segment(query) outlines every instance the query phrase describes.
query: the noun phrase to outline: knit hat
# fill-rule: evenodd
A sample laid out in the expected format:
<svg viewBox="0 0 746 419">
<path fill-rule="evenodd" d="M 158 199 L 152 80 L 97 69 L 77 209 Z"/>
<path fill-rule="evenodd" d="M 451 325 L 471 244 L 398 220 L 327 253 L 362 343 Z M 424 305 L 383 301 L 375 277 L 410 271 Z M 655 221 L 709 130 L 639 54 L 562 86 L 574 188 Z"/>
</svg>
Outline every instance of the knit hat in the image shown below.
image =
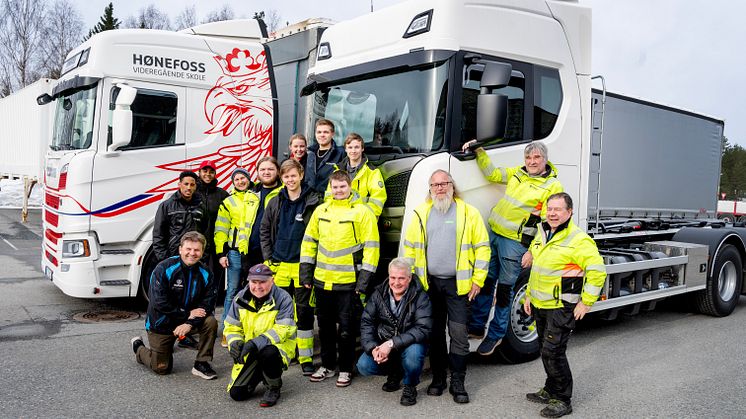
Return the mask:
<svg viewBox="0 0 746 419">
<path fill-rule="evenodd" d="M 248 171 L 246 169 L 239 167 L 238 167 L 232 172 L 231 176 L 231 180 L 234 180 L 235 175 L 241 173 L 239 174 L 243 174 L 246 178 L 250 180 L 250 176 Z"/>
</svg>

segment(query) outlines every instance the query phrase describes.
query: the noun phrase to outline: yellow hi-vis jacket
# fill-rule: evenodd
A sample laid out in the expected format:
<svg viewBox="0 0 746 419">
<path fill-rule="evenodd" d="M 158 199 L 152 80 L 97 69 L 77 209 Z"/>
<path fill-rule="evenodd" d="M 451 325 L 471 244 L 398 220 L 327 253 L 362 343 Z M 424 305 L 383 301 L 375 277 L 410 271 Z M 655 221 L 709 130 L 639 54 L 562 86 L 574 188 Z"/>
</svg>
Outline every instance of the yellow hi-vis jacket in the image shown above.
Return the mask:
<svg viewBox="0 0 746 419">
<path fill-rule="evenodd" d="M 289 294 L 275 285 L 273 285 L 268 297 L 261 306 L 257 306 L 248 286 L 240 291 L 233 301 L 224 321 L 224 334 L 229 346 L 236 341 L 246 342 L 253 341 L 259 351 L 267 345 L 275 345 L 282 356 L 285 366 L 289 365 L 290 359 L 295 355 L 296 335 L 297 329 L 294 317 L 294 308 L 293 301 Z M 233 364 L 232 379 L 228 387 L 228 390 L 244 366 L 243 364 Z"/>
<path fill-rule="evenodd" d="M 521 166 L 510 168 L 495 168 L 485 151 L 480 148 L 476 151 L 478 165 L 487 179 L 492 182 L 507 184 L 505 194 L 492 209 L 488 222 L 493 232 L 506 238 L 521 242 L 524 234 L 528 237 L 523 242 L 525 246 L 529 244 L 531 239 L 536 236 L 537 226 L 546 215 L 546 199 L 554 193 L 562 192 L 563 188 L 557 177 L 557 172 L 554 166 L 548 161 L 547 165 L 549 169 L 546 175 L 542 177 L 532 177 Z"/>
<path fill-rule="evenodd" d="M 380 253 L 379 236 L 376 217 L 365 205 L 355 203 L 354 191 L 347 200 L 333 200 L 325 202 L 315 209 L 307 226 L 301 247 L 300 260 L 300 280 L 303 285 L 313 282 L 316 287 L 326 290 L 354 291 L 365 292 L 376 270 Z"/>
<path fill-rule="evenodd" d="M 259 196 L 249 190 L 245 191 L 240 191 L 234 190 L 231 195 L 222 202 L 219 208 L 215 226 L 214 240 L 216 253 L 222 253 L 225 251 L 224 247 L 227 243 L 229 249 L 236 249 L 242 254 L 248 254 L 248 242 L 255 220 L 259 204 Z"/>
<path fill-rule="evenodd" d="M 358 193 L 360 201 L 368 206 L 378 218 L 382 212 L 387 196 L 382 175 L 378 168 L 373 169 L 369 167 L 367 157 L 364 157 L 359 169 L 357 171 L 354 178 L 351 183 L 351 189 Z M 335 165 L 335 171 L 345 169 L 348 159 L 346 158 L 341 162 Z M 331 184 L 329 182 L 325 194 L 325 200 L 332 200 Z"/>
<path fill-rule="evenodd" d="M 486 278 L 491 254 L 488 233 L 481 215 L 477 209 L 458 198 L 455 198 L 456 208 L 456 252 L 457 257 L 456 276 L 457 291 L 458 295 L 467 295 L 472 287 L 472 282 L 483 288 Z M 427 220 L 433 206 L 430 200 L 414 210 L 414 215 L 406 231 L 403 249 L 403 256 L 414 266 L 414 272 L 420 279 L 424 289 L 428 291 L 427 268 Z"/>
<path fill-rule="evenodd" d="M 604 262 L 593 239 L 570 221 L 561 225 L 547 242 L 546 238 L 551 230 L 547 223 L 540 225 L 539 233 L 529 247 L 533 260 L 527 292 L 531 304 L 538 308 L 545 309 L 562 308 L 564 303 L 575 304 L 581 300 L 586 305 L 591 306 L 599 297 L 606 279 L 606 272 Z"/>
</svg>

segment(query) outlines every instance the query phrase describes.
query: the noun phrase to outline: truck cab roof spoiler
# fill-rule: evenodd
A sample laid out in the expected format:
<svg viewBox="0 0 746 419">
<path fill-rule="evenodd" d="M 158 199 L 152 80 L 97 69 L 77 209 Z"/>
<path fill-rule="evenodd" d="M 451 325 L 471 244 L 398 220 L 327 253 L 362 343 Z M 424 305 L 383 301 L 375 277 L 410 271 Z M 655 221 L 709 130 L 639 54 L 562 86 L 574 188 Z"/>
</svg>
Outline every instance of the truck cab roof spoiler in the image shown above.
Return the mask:
<svg viewBox="0 0 746 419">
<path fill-rule="evenodd" d="M 67 93 L 71 91 L 79 90 L 97 83 L 102 79 L 98 77 L 82 76 L 76 76 L 72 78 L 61 82 L 56 85 L 52 91 L 52 97 L 56 98 L 60 96 L 64 93 Z"/>
</svg>

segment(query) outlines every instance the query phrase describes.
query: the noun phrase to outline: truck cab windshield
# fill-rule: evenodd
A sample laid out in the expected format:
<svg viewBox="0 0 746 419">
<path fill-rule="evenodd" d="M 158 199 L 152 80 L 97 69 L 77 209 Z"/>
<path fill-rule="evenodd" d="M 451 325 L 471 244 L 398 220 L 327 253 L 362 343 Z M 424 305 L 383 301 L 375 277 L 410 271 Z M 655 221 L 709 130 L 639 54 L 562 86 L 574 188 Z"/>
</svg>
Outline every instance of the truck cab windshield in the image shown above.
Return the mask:
<svg viewBox="0 0 746 419">
<path fill-rule="evenodd" d="M 360 80 L 328 85 L 315 93 L 312 118 L 312 122 L 320 118 L 325 118 L 335 122 L 335 142 L 340 146 L 348 134 L 354 132 L 362 136 L 365 141 L 365 153 L 375 160 L 375 155 L 420 153 L 438 150 L 443 147 L 447 90 L 448 66 L 445 62 L 426 65 L 417 69 Z"/>
<path fill-rule="evenodd" d="M 77 150 L 90 148 L 93 137 L 94 115 L 96 98 L 97 84 L 93 84 L 83 89 L 64 94 L 56 99 L 56 108 L 54 118 L 53 136 L 49 147 L 54 150 Z"/>
</svg>

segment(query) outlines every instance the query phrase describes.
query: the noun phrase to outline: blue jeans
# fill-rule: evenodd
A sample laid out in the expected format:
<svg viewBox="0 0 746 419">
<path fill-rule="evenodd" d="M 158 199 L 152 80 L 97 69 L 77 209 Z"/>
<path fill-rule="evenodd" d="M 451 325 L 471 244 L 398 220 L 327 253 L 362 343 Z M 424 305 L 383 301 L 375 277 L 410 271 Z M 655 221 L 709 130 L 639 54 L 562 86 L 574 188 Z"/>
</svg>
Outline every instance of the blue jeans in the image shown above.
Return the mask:
<svg viewBox="0 0 746 419">
<path fill-rule="evenodd" d="M 222 321 L 226 319 L 227 313 L 230 309 L 231 303 L 239 291 L 241 267 L 241 254 L 236 250 L 229 250 L 227 254 L 228 262 L 229 265 L 227 269 L 227 286 L 224 304 L 224 309 L 222 317 Z"/>
<path fill-rule="evenodd" d="M 491 249 L 491 256 L 487 278 L 484 286 L 471 305 L 471 315 L 469 326 L 470 332 L 482 332 L 488 319 L 498 284 L 504 286 L 500 288 L 510 295 L 498 296 L 494 314 L 487 333 L 488 338 L 494 340 L 501 339 L 506 333 L 510 315 L 510 307 L 513 296 L 513 287 L 521 271 L 521 258 L 527 249 L 519 242 L 496 234 L 490 230 L 489 232 Z"/>
<path fill-rule="evenodd" d="M 400 354 L 396 351 L 392 350 L 389 355 L 389 360 L 383 364 L 379 364 L 373 360 L 372 356 L 366 353 L 362 354 L 357 363 L 357 368 L 359 373 L 364 376 L 375 375 L 386 375 L 391 373 L 393 368 L 399 369 L 399 365 L 392 365 L 393 362 L 401 363 L 401 368 L 404 372 L 403 379 L 403 384 L 409 386 L 415 386 L 420 382 L 420 378 L 424 365 L 425 356 L 427 352 L 427 347 L 422 344 L 414 343 L 405 348 Z"/>
</svg>

